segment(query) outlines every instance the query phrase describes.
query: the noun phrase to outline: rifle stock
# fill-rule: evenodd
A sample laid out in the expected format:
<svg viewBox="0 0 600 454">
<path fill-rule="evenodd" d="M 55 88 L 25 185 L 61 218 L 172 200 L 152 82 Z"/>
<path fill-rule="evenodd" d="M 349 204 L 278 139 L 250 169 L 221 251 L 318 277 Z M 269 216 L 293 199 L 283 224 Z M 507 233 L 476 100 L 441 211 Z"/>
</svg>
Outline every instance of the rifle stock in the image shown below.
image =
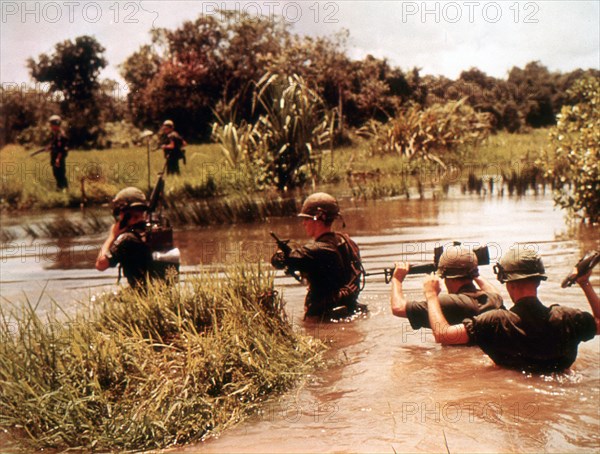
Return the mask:
<svg viewBox="0 0 600 454">
<path fill-rule="evenodd" d="M 586 274 L 597 265 L 600 261 L 600 251 L 593 250 L 586 253 L 583 258 L 581 258 L 574 268 L 576 268 L 576 272 L 570 274 L 562 281 L 561 286 L 563 288 L 569 287 L 573 285 L 578 278 Z"/>
</svg>

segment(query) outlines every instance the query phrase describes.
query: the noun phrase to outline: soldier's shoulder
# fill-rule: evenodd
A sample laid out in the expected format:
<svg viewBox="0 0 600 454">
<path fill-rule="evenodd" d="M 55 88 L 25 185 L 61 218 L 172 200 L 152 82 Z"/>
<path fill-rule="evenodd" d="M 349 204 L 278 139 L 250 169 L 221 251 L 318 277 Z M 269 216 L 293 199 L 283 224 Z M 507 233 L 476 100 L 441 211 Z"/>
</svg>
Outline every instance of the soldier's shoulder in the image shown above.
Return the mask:
<svg viewBox="0 0 600 454">
<path fill-rule="evenodd" d="M 143 241 L 139 234 L 132 231 L 128 231 L 119 235 L 116 239 L 113 244 L 116 248 L 126 243 L 131 242 L 139 243 Z"/>
<path fill-rule="evenodd" d="M 503 308 L 500 308 L 487 311 L 473 317 L 473 319 L 479 324 L 494 324 L 502 321 L 503 320 L 509 320 L 516 321 L 520 318 L 517 314 L 509 310 Z"/>
<path fill-rule="evenodd" d="M 584 317 L 588 316 L 593 318 L 592 314 L 586 311 L 575 308 L 565 306 L 558 304 L 554 304 L 549 306 L 550 314 L 550 318 L 556 320 L 562 320 L 571 319 L 575 317 Z"/>
</svg>

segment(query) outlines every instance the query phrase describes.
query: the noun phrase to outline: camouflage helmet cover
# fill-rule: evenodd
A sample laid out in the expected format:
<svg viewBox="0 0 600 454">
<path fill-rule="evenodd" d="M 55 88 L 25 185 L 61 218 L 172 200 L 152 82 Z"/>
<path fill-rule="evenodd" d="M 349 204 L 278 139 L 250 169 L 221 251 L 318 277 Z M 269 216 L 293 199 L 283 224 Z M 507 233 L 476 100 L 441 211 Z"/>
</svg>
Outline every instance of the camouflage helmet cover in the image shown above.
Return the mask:
<svg viewBox="0 0 600 454">
<path fill-rule="evenodd" d="M 325 221 L 334 220 L 340 213 L 339 206 L 337 200 L 332 196 L 323 192 L 315 193 L 306 198 L 302 206 L 301 211 L 298 215 L 300 217 L 307 218 L 311 218 L 315 220 L 319 219 Z"/>
<path fill-rule="evenodd" d="M 545 281 L 547 278 L 542 260 L 540 256 L 532 245 L 520 244 L 503 255 L 499 261 L 494 267 L 494 271 L 497 275 L 497 279 L 502 283 L 535 277 Z"/>
<path fill-rule="evenodd" d="M 147 200 L 145 194 L 139 189 L 135 187 L 128 187 L 118 192 L 112 202 L 114 208 L 121 210 L 126 208 L 143 207 L 147 207 Z"/>
<path fill-rule="evenodd" d="M 473 278 L 479 276 L 478 267 L 478 260 L 476 255 L 471 248 L 459 245 L 453 245 L 445 248 L 439 260 L 437 273 L 440 277 L 452 279 L 461 278 Z"/>
<path fill-rule="evenodd" d="M 50 116 L 49 120 L 48 120 L 51 125 L 60 125 L 62 121 L 61 117 L 58 115 L 53 115 L 51 116 Z"/>
</svg>

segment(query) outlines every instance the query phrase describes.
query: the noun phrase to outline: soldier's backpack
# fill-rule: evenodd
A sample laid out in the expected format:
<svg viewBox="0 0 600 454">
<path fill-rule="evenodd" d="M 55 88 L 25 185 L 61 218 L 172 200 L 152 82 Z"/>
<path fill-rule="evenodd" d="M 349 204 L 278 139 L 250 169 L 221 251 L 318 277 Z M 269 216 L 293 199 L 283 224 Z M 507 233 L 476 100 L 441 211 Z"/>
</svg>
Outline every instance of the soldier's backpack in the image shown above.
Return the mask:
<svg viewBox="0 0 600 454">
<path fill-rule="evenodd" d="M 359 248 L 355 242 L 345 233 L 339 233 L 338 231 L 337 235 L 340 240 L 340 244 L 338 246 L 338 250 L 344 262 L 346 286 L 352 289 L 357 293 L 364 288 L 364 279 L 365 271 L 361 261 Z"/>
<path fill-rule="evenodd" d="M 152 253 L 152 275 L 161 279 L 166 279 L 170 277 L 174 278 L 178 277 L 180 264 L 180 252 L 178 248 L 174 247 L 173 238 L 173 230 L 169 222 L 164 218 L 160 216 L 159 220 L 153 219 L 147 224 L 145 241 Z"/>
<path fill-rule="evenodd" d="M 171 151 L 172 155 L 172 159 L 181 160 L 186 164 L 186 156 L 184 148 L 186 144 L 185 140 L 176 132 L 172 132 L 168 137 L 170 139 L 174 142 L 175 148 Z"/>
</svg>

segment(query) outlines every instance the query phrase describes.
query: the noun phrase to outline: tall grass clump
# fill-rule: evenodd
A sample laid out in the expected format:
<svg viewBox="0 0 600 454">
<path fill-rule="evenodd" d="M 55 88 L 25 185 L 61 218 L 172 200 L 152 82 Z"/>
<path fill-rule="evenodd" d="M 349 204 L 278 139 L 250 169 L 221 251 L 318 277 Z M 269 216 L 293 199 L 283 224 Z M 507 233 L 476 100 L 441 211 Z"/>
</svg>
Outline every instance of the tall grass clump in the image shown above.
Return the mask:
<svg viewBox="0 0 600 454">
<path fill-rule="evenodd" d="M 292 216 L 298 213 L 298 206 L 295 198 L 285 198 L 270 195 L 255 197 L 248 195 L 241 194 L 237 196 L 194 201 L 184 204 L 170 198 L 166 200 L 165 206 L 167 207 L 166 215 L 174 225 L 197 225 L 202 226 L 257 222 L 264 221 L 272 217 Z"/>
<path fill-rule="evenodd" d="M 26 224 L 21 227 L 29 237 L 36 238 L 44 237 L 59 238 L 76 237 L 84 235 L 88 235 L 107 231 L 114 221 L 109 217 L 101 217 L 91 212 L 83 221 L 77 221 L 62 217 L 58 217 L 52 220 L 33 224 Z"/>
<path fill-rule="evenodd" d="M 365 126 L 358 131 L 361 136 L 371 139 L 371 154 L 376 155 L 392 154 L 437 162 L 443 165 L 447 155 L 462 145 L 479 143 L 486 138 L 491 130 L 491 124 L 489 114 L 476 112 L 465 103 L 466 98 L 459 101 L 437 104 L 425 109 L 413 104 L 387 123 L 382 124 L 372 120 Z"/>
<path fill-rule="evenodd" d="M 130 291 L 100 297 L 90 309 L 61 324 L 56 316 L 38 317 L 33 306 L 1 314 L 0 339 L 0 428 L 17 429 L 26 436 L 21 442 L 30 448 L 81 448 L 89 450 L 132 450 L 155 449 L 199 440 L 219 432 L 257 410 L 265 397 L 288 388 L 321 363 L 322 344 L 313 338 L 299 334 L 286 317 L 281 299 L 273 289 L 272 276 L 258 268 L 236 268 L 225 276 L 207 275 L 192 279 L 179 286 L 151 285 L 147 294 Z"/>
<path fill-rule="evenodd" d="M 331 147 L 334 121 L 333 114 L 326 109 L 323 101 L 315 91 L 311 90 L 303 79 L 296 75 L 285 77 L 277 74 L 267 73 L 256 84 L 253 97 L 253 110 L 260 114 L 254 124 L 243 121 L 238 124 L 222 121 L 214 124 L 212 136 L 214 141 L 219 144 L 223 155 L 232 166 L 244 166 L 254 177 L 259 185 L 263 187 L 275 186 L 280 190 L 290 189 L 301 185 L 311 177 L 318 176 L 318 161 L 324 147 Z"/>
</svg>

